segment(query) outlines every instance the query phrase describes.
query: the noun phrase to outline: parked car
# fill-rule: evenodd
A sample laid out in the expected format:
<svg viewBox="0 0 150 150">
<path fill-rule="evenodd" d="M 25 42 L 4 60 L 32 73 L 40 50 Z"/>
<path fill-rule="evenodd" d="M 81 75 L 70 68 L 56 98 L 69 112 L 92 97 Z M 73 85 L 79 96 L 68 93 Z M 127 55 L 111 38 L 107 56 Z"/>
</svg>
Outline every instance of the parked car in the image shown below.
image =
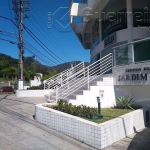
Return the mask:
<svg viewBox="0 0 150 150">
<path fill-rule="evenodd" d="M 0 90 L 0 92 L 13 92 L 15 90 L 11 87 L 1 87 Z"/>
</svg>

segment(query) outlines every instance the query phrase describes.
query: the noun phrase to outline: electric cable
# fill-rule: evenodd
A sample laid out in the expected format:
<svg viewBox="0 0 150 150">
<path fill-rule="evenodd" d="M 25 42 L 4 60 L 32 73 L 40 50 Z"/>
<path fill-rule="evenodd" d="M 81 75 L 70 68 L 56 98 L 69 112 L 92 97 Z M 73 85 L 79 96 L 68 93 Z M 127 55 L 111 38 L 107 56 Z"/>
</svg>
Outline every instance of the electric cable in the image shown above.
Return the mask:
<svg viewBox="0 0 150 150">
<path fill-rule="evenodd" d="M 39 38 L 36 37 L 30 29 L 28 29 L 25 25 L 23 25 L 24 26 L 24 28 L 27 32 L 49 55 L 52 56 L 54 59 L 56 59 L 59 63 L 63 63 L 61 61 L 66 62 L 59 57 L 50 50 L 44 43 L 39 40 Z M 46 47 L 44 48 L 44 47 Z M 45 49 L 45 48 L 47 48 Z M 46 50 L 46 49 L 48 49 Z M 40 43 L 39 42 L 40 42 Z M 50 52 L 51 52 L 51 53 Z M 59 60 L 58 60 L 59 59 Z M 61 61 L 60 61 L 61 60 Z"/>
<path fill-rule="evenodd" d="M 55 44 L 44 35 L 41 31 L 42 30 L 39 30 L 35 24 L 29 19 L 32 24 L 33 26 L 34 24 L 34 29 L 35 27 L 40 34 L 41 32 L 41 36 L 42 34 L 43 36 L 47 41 L 51 43 L 52 46 L 56 48 L 56 50 L 58 50 L 64 58 L 68 58 L 69 61 L 71 59 L 69 58 L 60 50 L 58 48 Z M 45 33 L 47 33 L 46 31 Z M 43 31 L 44 31 L 44 30 L 43 29 Z"/>
<path fill-rule="evenodd" d="M 33 50 L 40 55 L 45 58 L 57 65 L 55 62 L 42 53 L 29 43 L 26 41 L 25 42 L 25 46 L 27 46 L 31 49 Z"/>
<path fill-rule="evenodd" d="M 56 41 L 55 37 L 52 33 L 49 35 L 47 32 L 45 32 L 48 36 L 55 44 L 56 45 L 60 46 L 61 50 L 63 50 L 65 48 L 62 49 L 63 45 L 59 45 L 59 44 L 55 42 Z M 31 5 L 32 9 L 42 24 L 45 26 L 42 20 L 41 19 L 32 6 Z M 73 60 L 72 57 L 65 51 L 62 52 L 66 53 L 66 55 L 70 58 L 72 59 L 69 60 Z M 45 31 L 41 26 L 39 22 L 38 22 L 36 18 L 35 20 L 39 26 L 44 30 L 42 31 Z M 52 35 L 52 39 L 50 36 L 51 35 Z M 33 15 L 32 16 L 34 19 Z M 54 40 L 53 39 L 54 37 Z"/>
</svg>

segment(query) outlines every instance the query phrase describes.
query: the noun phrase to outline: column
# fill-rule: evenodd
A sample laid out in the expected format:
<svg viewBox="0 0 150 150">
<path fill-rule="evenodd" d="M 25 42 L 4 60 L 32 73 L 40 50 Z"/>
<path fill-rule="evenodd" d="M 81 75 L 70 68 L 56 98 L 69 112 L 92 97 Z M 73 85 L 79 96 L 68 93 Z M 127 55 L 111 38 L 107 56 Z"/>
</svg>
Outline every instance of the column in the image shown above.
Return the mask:
<svg viewBox="0 0 150 150">
<path fill-rule="evenodd" d="M 128 43 L 133 42 L 133 11 L 132 0 L 126 0 L 127 10 L 127 20 L 128 34 Z M 134 63 L 134 45 L 132 44 L 131 43 L 128 47 L 128 51 L 129 63 Z"/>
</svg>

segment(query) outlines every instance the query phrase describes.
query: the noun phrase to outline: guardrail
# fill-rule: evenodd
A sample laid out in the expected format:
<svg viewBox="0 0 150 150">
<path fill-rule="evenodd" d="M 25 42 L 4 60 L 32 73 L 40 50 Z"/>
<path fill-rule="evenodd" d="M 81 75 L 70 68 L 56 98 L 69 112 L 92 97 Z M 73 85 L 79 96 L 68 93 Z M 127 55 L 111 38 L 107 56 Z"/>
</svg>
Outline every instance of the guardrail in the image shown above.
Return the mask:
<svg viewBox="0 0 150 150">
<path fill-rule="evenodd" d="M 81 88 L 84 87 L 87 89 L 89 89 L 90 85 L 90 82 L 99 77 L 105 73 L 112 69 L 113 65 L 113 54 L 111 53 L 101 59 L 97 61 L 89 66 L 80 70 L 68 78 L 68 81 L 63 86 L 59 87 L 57 86 L 54 92 L 49 95 L 50 97 L 50 102 L 51 100 L 56 102 L 60 99 L 64 99 L 64 101 L 67 97 Z"/>
<path fill-rule="evenodd" d="M 64 85 L 68 81 L 68 77 L 69 79 L 71 75 L 72 77 L 72 75 L 80 70 L 82 70 L 85 66 L 84 67 L 84 62 L 82 62 L 80 63 L 74 67 L 73 67 L 70 69 L 68 69 L 48 79 L 44 81 L 44 88 L 45 90 L 52 89 L 56 89 L 56 87 L 60 87 Z"/>
<path fill-rule="evenodd" d="M 148 41 L 148 42 L 150 41 L 150 37 L 148 38 L 146 38 L 138 40 L 124 44 L 117 46 L 112 48 L 114 53 L 114 66 L 129 65 L 129 64 L 138 63 L 146 61 L 150 61 L 148 53 L 147 53 L 144 55 L 146 56 L 141 59 L 139 58 L 140 54 L 137 54 L 138 50 L 137 48 L 140 47 L 144 49 L 147 49 L 144 51 L 149 51 L 149 46 L 148 44 L 143 46 L 143 45 L 140 46 L 140 43 L 143 43 Z M 142 52 L 143 54 L 143 51 Z"/>
</svg>

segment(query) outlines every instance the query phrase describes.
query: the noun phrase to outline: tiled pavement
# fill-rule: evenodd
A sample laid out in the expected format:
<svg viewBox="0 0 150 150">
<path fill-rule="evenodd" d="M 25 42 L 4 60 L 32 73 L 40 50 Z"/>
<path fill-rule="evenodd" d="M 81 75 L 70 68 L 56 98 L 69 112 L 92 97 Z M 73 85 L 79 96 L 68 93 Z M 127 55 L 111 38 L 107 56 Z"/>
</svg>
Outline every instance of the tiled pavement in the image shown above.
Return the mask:
<svg viewBox="0 0 150 150">
<path fill-rule="evenodd" d="M 18 98 L 13 94 L 9 95 L 0 95 L 0 150 L 93 150 L 95 149 L 91 147 L 75 140 L 63 134 L 45 126 L 35 121 L 33 117 L 34 113 L 35 105 L 39 103 L 45 103 L 45 101 L 41 98 Z M 150 128 L 147 128 L 133 135 L 115 143 L 109 147 L 108 147 L 104 150 L 150 150 Z"/>
</svg>

